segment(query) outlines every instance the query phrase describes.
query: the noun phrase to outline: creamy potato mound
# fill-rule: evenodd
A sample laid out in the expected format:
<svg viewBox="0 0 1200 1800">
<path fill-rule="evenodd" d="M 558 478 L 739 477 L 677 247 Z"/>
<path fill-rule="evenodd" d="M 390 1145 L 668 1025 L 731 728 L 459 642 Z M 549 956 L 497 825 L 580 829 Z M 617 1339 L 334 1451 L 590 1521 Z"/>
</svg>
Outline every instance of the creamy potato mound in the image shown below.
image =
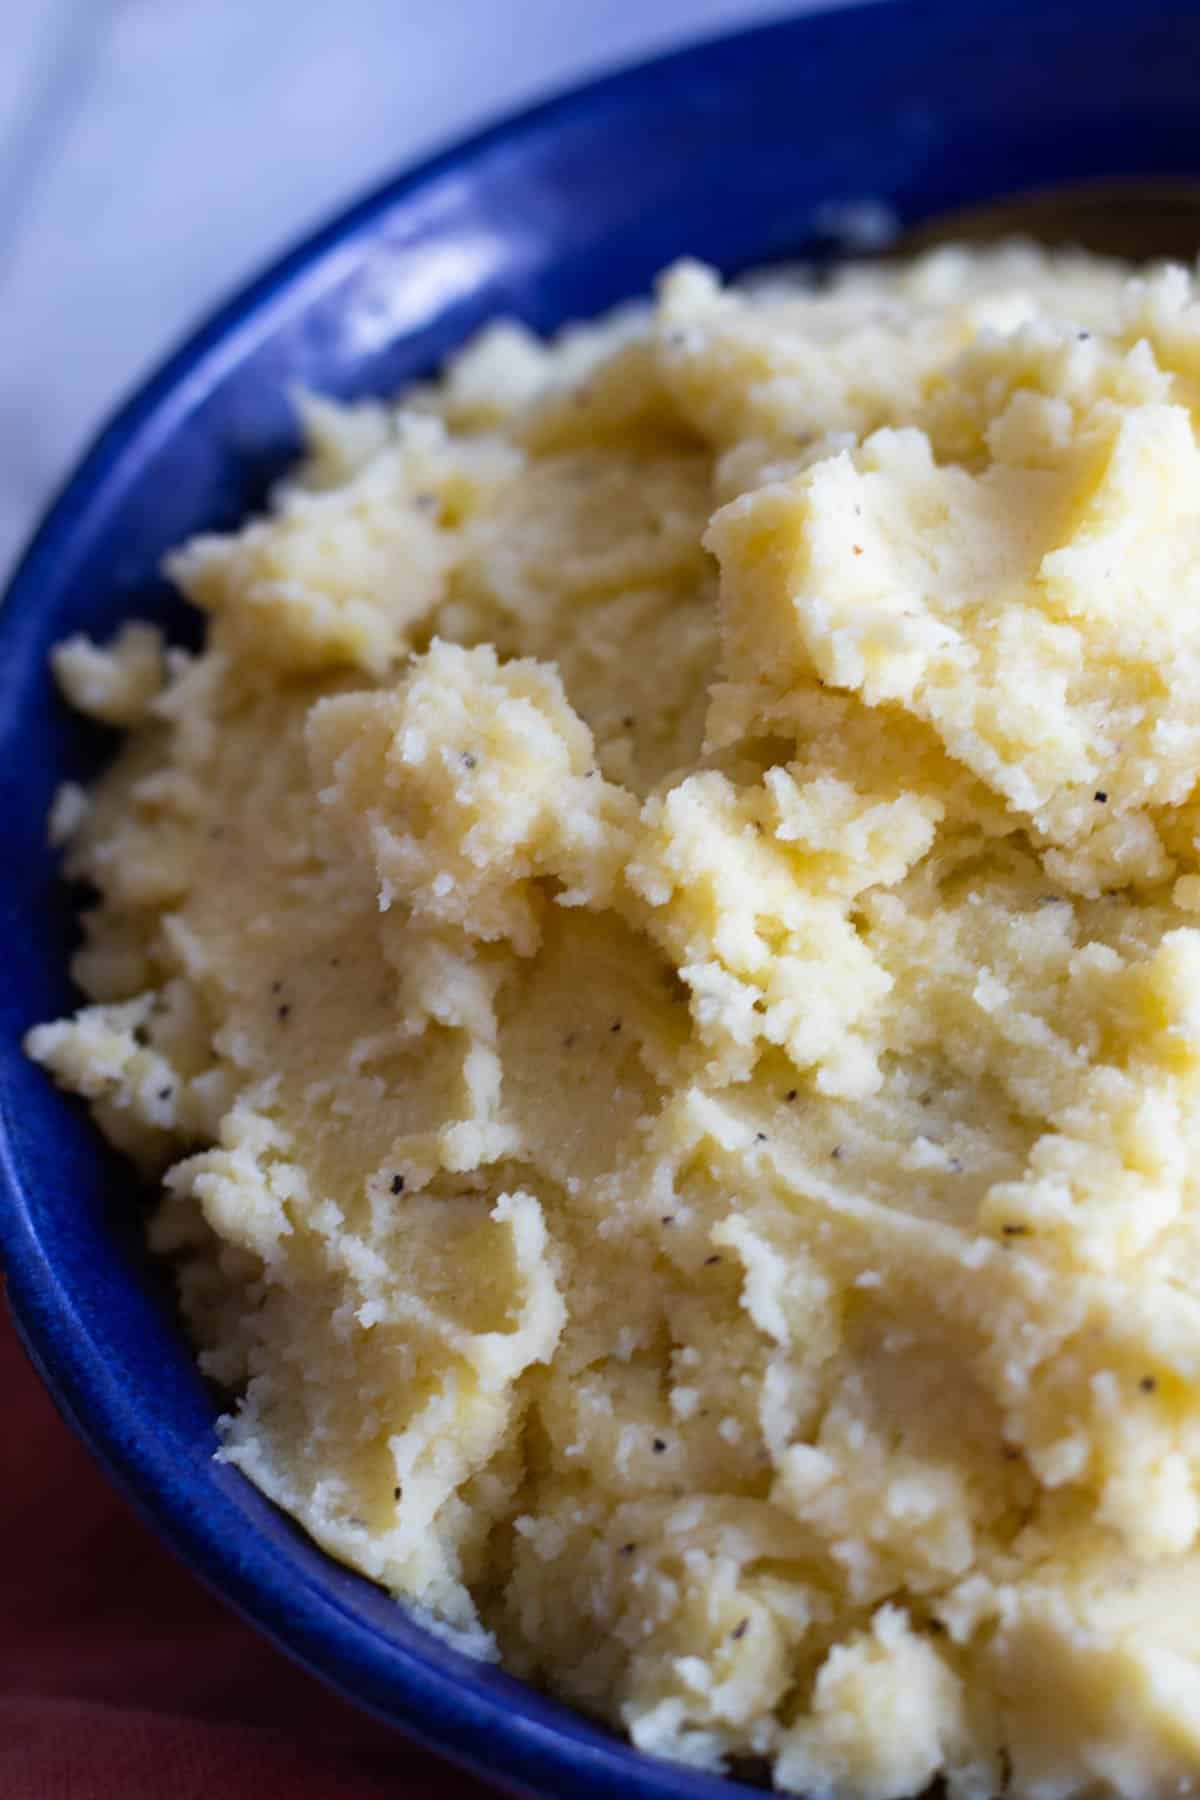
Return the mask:
<svg viewBox="0 0 1200 1800">
<path fill-rule="evenodd" d="M 132 624 L 107 648 L 71 639 L 54 659 L 67 698 L 132 733 L 110 772 L 55 803 L 70 872 L 100 890 L 74 972 L 90 1003 L 27 1047 L 165 1190 L 151 1239 L 173 1262 L 204 1370 L 233 1394 L 221 1451 L 320 1541 L 455 1637 L 624 1728 L 645 1751 L 717 1768 L 765 1761 L 779 1787 L 833 1800 L 898 1800 L 942 1777 L 952 1798 L 1200 1794 L 1200 308 L 1191 276 L 1009 249 L 846 273 L 819 292 L 771 282 L 730 290 L 694 263 L 669 272 L 654 304 L 545 344 L 500 324 L 399 406 L 303 403 L 310 455 L 260 520 L 180 549 L 169 572 L 210 620 L 204 652 L 189 656 Z"/>
</svg>

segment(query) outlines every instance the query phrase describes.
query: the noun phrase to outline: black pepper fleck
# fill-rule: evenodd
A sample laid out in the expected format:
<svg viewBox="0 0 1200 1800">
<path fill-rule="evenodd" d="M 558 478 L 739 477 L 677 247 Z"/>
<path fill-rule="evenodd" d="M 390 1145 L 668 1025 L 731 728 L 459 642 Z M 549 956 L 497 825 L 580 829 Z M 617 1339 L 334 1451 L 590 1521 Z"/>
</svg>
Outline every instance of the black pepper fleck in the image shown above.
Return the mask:
<svg viewBox="0 0 1200 1800">
<path fill-rule="evenodd" d="M 1029 1235 L 1030 1229 L 1027 1225 L 1015 1223 L 1005 1223 L 1002 1227 L 1003 1234 L 1007 1236 L 1025 1236 Z"/>
<path fill-rule="evenodd" d="M 576 1041 L 576 1036 L 574 1032 L 568 1032 L 563 1039 L 563 1047 L 569 1049 L 573 1047 Z"/>
<path fill-rule="evenodd" d="M 722 1260 L 719 1254 L 713 1254 L 704 1259 L 704 1266 L 713 1266 L 719 1264 Z"/>
<path fill-rule="evenodd" d="M 663 1453 L 667 1448 L 666 1441 L 660 1438 L 654 1438 L 652 1447 L 655 1453 Z"/>
<path fill-rule="evenodd" d="M 402 1496 L 402 1488 L 398 1485 L 393 1487 L 393 1497 L 395 1501 L 399 1501 Z"/>
<path fill-rule="evenodd" d="M 171 1097 L 172 1089 L 170 1085 L 162 1087 L 158 1091 L 158 1098 L 163 1101 L 167 1100 Z"/>
<path fill-rule="evenodd" d="M 791 1103 L 795 1101 L 798 1096 L 798 1090 L 795 1088 L 790 1088 L 785 1094 L 784 1098 L 787 1103 Z"/>
<path fill-rule="evenodd" d="M 1108 798 L 1107 792 L 1103 790 L 1095 790 L 1094 797 L 1095 802 L 1102 804 L 1106 803 Z"/>
<path fill-rule="evenodd" d="M 756 1132 L 755 1137 L 756 1142 L 767 1142 L 767 1134 L 761 1130 Z"/>
<path fill-rule="evenodd" d="M 469 770 L 474 769 L 477 765 L 477 759 L 473 753 L 469 752 L 464 752 L 462 756 L 462 762 L 465 768 Z"/>
<path fill-rule="evenodd" d="M 622 1020 L 615 1020 L 610 1027 L 610 1032 L 614 1034 L 619 1033 L 622 1028 Z"/>
<path fill-rule="evenodd" d="M 739 1641 L 745 1636 L 750 1624 L 749 1618 L 743 1618 L 732 1630 L 730 1634 L 731 1639 Z"/>
<path fill-rule="evenodd" d="M 1146 1375 L 1141 1378 L 1139 1382 L 1139 1387 L 1142 1392 L 1148 1394 L 1154 1392 L 1157 1387 L 1157 1381 L 1155 1377 L 1151 1375 Z"/>
<path fill-rule="evenodd" d="M 291 1011 L 291 1004 L 286 1002 L 280 1004 L 277 1009 L 277 1017 L 281 1022 L 287 1019 Z"/>
<path fill-rule="evenodd" d="M 149 1043 L 149 1036 L 148 1031 L 145 1025 L 140 1024 L 135 1026 L 132 1034 L 135 1044 L 144 1047 Z"/>
<path fill-rule="evenodd" d="M 623 716 L 622 721 L 622 726 L 626 729 L 632 729 L 635 723 L 634 715 L 628 714 Z"/>
<path fill-rule="evenodd" d="M 271 984 L 270 990 L 272 994 L 277 994 L 281 992 L 283 984 L 281 979 L 276 979 Z"/>
<path fill-rule="evenodd" d="M 674 1215 L 662 1215 L 660 1219 L 660 1223 L 665 1226 L 671 1225 L 674 1221 Z"/>
<path fill-rule="evenodd" d="M 843 1145 L 837 1144 L 832 1149 L 830 1153 L 833 1160 L 842 1160 L 845 1155 L 845 1149 Z"/>
<path fill-rule="evenodd" d="M 392 1195 L 399 1195 L 404 1191 L 405 1183 L 405 1177 L 401 1174 L 397 1173 L 392 1176 L 390 1187 Z"/>
<path fill-rule="evenodd" d="M 635 1543 L 629 1542 L 620 1546 L 620 1555 L 627 1557 L 633 1555 L 636 1549 Z"/>
</svg>

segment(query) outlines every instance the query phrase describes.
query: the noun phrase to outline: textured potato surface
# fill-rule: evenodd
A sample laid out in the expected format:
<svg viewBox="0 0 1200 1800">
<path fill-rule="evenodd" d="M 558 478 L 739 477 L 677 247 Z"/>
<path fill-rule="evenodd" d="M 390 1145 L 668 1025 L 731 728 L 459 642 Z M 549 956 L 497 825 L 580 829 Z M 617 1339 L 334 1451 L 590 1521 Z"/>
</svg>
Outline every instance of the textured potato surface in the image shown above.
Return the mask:
<svg viewBox="0 0 1200 1800">
<path fill-rule="evenodd" d="M 1011 249 L 848 271 L 817 292 L 778 282 L 728 290 L 697 264 L 671 270 L 652 305 L 544 343 L 499 324 L 398 406 L 304 403 L 309 455 L 259 520 L 181 548 L 169 571 L 210 620 L 203 652 L 187 656 L 135 623 L 107 647 L 71 639 L 55 655 L 67 698 L 130 733 L 113 769 L 54 804 L 69 869 L 100 892 L 74 972 L 90 1004 L 29 1034 L 29 1051 L 92 1106 L 102 1131 L 164 1185 L 152 1242 L 172 1259 L 203 1367 L 233 1395 L 221 1450 L 336 1556 L 380 1581 L 454 1637 L 620 1725 L 646 1750 L 709 1767 L 762 1758 L 779 1787 L 833 1800 L 901 1800 L 943 1777 L 952 1800 L 1200 1794 L 1200 310 L 1191 276 Z"/>
</svg>

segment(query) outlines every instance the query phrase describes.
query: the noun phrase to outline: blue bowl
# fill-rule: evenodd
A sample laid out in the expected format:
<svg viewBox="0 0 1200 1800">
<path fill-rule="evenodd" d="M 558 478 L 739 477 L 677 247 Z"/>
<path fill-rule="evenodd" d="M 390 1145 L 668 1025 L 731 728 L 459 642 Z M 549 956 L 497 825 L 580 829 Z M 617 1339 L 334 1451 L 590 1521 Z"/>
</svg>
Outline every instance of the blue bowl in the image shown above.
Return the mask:
<svg viewBox="0 0 1200 1800">
<path fill-rule="evenodd" d="M 19 1051 L 24 1029 L 73 1005 L 66 969 L 73 910 L 45 841 L 44 818 L 57 783 L 89 775 L 110 747 L 104 734 L 66 713 L 46 676 L 50 645 L 80 627 L 103 636 L 130 614 L 160 618 L 176 636 L 197 637 L 197 624 L 156 575 L 163 552 L 197 529 L 231 525 L 256 504 L 297 445 L 285 388 L 295 380 L 343 397 L 392 391 L 425 372 L 489 316 L 509 312 L 541 331 L 639 292 L 672 257 L 691 251 L 727 269 L 811 251 L 834 204 L 883 201 L 905 221 L 1034 185 L 1105 176 L 1200 175 L 1200 16 L 1191 0 L 1011 0 L 976 10 L 967 0 L 888 0 L 885 4 L 775 23 L 611 76 L 487 131 L 380 190 L 294 251 L 214 317 L 144 387 L 104 432 L 53 507 L 19 569 L 0 618 L 0 778 L 5 839 L 0 904 L 9 949 L 0 998 L 0 1226 L 12 1308 L 25 1341 L 65 1415 L 138 1507 L 200 1575 L 294 1656 L 363 1706 L 522 1794 L 703 1800 L 750 1790 L 641 1756 L 608 1733 L 495 1669 L 470 1663 L 414 1624 L 381 1591 L 330 1561 L 236 1472 L 212 1461 L 214 1408 L 144 1247 L 131 1172 L 100 1143 L 82 1109 L 58 1094 Z"/>
</svg>

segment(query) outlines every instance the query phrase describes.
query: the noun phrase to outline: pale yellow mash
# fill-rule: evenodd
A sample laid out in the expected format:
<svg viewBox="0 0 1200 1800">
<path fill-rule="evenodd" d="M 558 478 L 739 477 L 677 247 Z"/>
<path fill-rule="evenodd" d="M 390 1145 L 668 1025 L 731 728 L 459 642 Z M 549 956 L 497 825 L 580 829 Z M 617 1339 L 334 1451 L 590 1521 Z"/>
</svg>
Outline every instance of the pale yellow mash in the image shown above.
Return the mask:
<svg viewBox="0 0 1200 1800">
<path fill-rule="evenodd" d="M 847 273 L 821 292 L 769 283 L 728 291 L 696 264 L 668 273 L 655 304 L 544 344 L 501 324 L 399 406 L 303 403 L 311 456 L 258 521 L 183 547 L 169 571 L 210 619 L 205 651 L 186 655 L 134 624 L 106 648 L 71 639 L 55 659 L 68 698 L 132 733 L 113 771 L 54 807 L 70 870 L 101 892 L 74 973 L 92 1004 L 29 1035 L 29 1048 L 166 1190 L 152 1242 L 173 1259 L 204 1369 L 236 1395 L 220 1452 L 347 1561 L 473 1647 L 622 1726 L 644 1750 L 710 1767 L 765 1760 L 778 1786 L 831 1800 L 897 1800 L 942 1777 L 953 1800 L 1200 1794 L 1200 306 L 1193 277 L 1010 249 Z"/>
</svg>

